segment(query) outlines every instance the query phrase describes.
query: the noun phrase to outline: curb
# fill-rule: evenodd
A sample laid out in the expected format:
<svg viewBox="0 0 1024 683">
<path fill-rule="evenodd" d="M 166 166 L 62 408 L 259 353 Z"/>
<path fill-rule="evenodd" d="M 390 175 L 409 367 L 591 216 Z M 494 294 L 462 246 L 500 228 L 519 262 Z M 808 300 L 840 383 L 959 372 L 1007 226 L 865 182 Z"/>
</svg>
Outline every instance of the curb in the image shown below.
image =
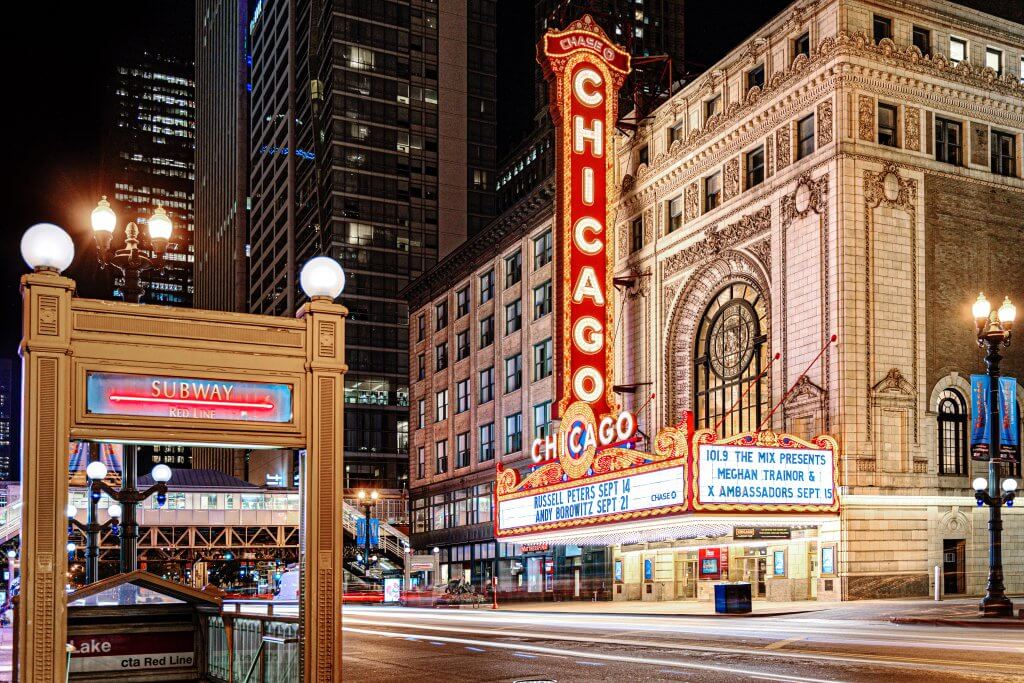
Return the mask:
<svg viewBox="0 0 1024 683">
<path fill-rule="evenodd" d="M 997 619 L 965 618 L 961 619 L 949 618 L 903 617 L 890 617 L 889 621 L 894 624 L 905 625 L 921 625 L 948 626 L 970 628 L 997 628 L 1024 629 L 1024 620 L 1018 619 Z"/>
<path fill-rule="evenodd" d="M 755 618 L 778 617 L 821 612 L 821 609 L 798 610 L 781 612 L 757 613 L 658 613 L 626 612 L 557 611 L 505 609 L 499 607 L 499 611 L 509 613 L 559 615 L 564 614 L 581 616 L 590 615 L 607 617 L 624 616 L 630 617 L 697 618 Z"/>
</svg>

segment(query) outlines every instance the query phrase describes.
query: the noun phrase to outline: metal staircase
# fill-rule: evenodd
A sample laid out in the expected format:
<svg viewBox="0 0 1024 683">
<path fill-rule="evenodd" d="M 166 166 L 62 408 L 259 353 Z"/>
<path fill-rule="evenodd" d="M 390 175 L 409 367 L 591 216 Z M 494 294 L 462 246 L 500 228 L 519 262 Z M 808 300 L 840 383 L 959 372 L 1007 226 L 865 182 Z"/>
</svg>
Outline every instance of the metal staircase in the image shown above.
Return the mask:
<svg viewBox="0 0 1024 683">
<path fill-rule="evenodd" d="M 381 520 L 379 526 L 379 548 L 393 557 L 404 560 L 409 542 L 408 536 L 392 526 Z M 365 517 L 360 511 L 348 503 L 343 503 L 343 528 L 353 536 L 357 535 L 356 530 L 357 520 Z"/>
</svg>

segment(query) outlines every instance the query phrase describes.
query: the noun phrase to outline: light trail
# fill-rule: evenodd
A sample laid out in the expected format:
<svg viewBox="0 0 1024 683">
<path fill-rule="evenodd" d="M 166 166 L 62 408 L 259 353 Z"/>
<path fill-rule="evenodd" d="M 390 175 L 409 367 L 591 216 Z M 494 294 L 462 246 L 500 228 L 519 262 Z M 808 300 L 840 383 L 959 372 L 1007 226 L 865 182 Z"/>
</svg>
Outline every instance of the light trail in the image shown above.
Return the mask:
<svg viewBox="0 0 1024 683">
<path fill-rule="evenodd" d="M 188 405 L 220 407 L 231 407 L 257 409 L 261 410 L 274 408 L 273 404 L 265 402 L 260 403 L 252 402 L 220 401 L 197 399 L 189 399 L 127 396 L 121 395 L 110 395 L 109 400 L 113 402 L 131 402 L 152 403 L 168 405 L 177 405 L 181 404 Z"/>
<path fill-rule="evenodd" d="M 563 657 L 576 657 L 620 663 L 629 663 L 679 669 L 687 669 L 765 678 L 790 683 L 836 683 L 836 679 L 824 679 L 772 673 L 759 670 L 708 664 L 624 655 L 611 655 L 600 653 L 564 650 L 520 643 L 507 643 L 448 637 L 439 637 L 435 639 L 455 644 L 480 646 L 514 651 L 514 656 L 522 656 L 526 652 Z M 404 634 L 394 632 L 343 626 L 342 631 L 389 638 L 405 638 Z"/>
<path fill-rule="evenodd" d="M 646 648 L 705 654 L 709 653 L 745 656 L 764 656 L 780 660 L 806 660 L 868 665 L 883 665 L 892 667 L 963 672 L 975 672 L 980 662 L 972 661 L 862 653 L 842 653 L 834 651 L 799 649 L 772 649 L 770 645 L 765 647 L 717 646 L 668 642 L 657 640 L 619 639 L 570 635 L 548 631 L 519 631 L 504 629 L 487 632 L 495 637 L 552 640 L 573 643 L 581 643 Z M 446 626 L 410 622 L 364 619 L 348 617 L 342 623 L 435 632 L 478 633 L 480 629 L 454 625 Z M 928 647 L 954 651 L 960 648 L 903 641 L 884 640 L 862 641 L 839 640 L 831 642 L 838 645 L 863 645 L 887 647 Z M 986 662 L 985 667 L 1013 674 L 1020 673 L 1020 664 L 1010 663 Z M 1010 645 L 999 648 L 989 648 L 1019 653 L 1018 649 Z M 760 635 L 760 638 L 777 642 L 777 636 Z"/>
</svg>

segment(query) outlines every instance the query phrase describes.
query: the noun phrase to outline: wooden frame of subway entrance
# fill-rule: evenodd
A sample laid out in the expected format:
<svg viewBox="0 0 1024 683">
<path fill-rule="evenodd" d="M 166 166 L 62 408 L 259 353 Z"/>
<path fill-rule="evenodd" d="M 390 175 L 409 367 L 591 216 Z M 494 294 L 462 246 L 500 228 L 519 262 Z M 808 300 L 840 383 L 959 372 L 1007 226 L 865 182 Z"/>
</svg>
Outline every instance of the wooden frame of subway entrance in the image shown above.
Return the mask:
<svg viewBox="0 0 1024 683">
<path fill-rule="evenodd" d="M 301 307 L 295 319 L 74 298 L 75 282 L 53 272 L 39 271 L 22 276 L 23 328 L 22 492 L 23 497 L 21 589 L 17 614 L 19 638 L 17 657 L 18 680 L 36 683 L 63 683 L 66 673 L 67 616 L 65 590 L 67 571 L 68 444 L 70 440 L 140 443 L 166 443 L 293 448 L 306 450 L 300 467 L 303 498 L 300 549 L 302 580 L 300 611 L 303 682 L 341 680 L 341 608 L 343 453 L 344 339 L 345 307 L 319 297 Z M 269 382 L 292 385 L 293 414 L 290 423 L 267 423 L 101 415 L 86 412 L 86 374 L 89 370 L 234 381 Z"/>
</svg>

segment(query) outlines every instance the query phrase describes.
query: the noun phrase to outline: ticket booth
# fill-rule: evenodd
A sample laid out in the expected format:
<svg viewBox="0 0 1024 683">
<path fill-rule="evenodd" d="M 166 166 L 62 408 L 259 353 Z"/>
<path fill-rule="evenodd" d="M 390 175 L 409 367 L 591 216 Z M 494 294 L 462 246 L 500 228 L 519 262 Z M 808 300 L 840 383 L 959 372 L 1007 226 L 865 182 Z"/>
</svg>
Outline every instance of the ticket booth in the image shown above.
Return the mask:
<svg viewBox="0 0 1024 683">
<path fill-rule="evenodd" d="M 139 682 L 160 681 L 205 681 L 208 645 L 208 618 L 221 612 L 221 598 L 217 595 L 165 580 L 147 572 L 139 570 L 97 582 L 68 595 L 69 681 Z"/>
</svg>

